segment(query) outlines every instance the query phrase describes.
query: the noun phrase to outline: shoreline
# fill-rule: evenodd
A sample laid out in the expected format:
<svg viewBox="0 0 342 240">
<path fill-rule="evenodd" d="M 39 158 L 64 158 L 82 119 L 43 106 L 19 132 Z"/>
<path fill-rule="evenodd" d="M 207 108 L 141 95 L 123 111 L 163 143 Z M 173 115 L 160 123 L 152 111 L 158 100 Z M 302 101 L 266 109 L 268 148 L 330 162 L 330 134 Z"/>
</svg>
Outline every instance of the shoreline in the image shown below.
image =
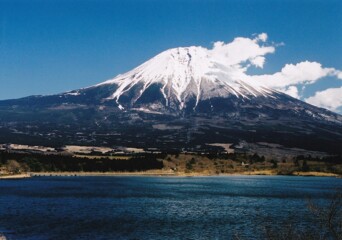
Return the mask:
<svg viewBox="0 0 342 240">
<path fill-rule="evenodd" d="M 209 173 L 193 172 L 188 173 L 182 172 L 160 171 L 133 172 L 35 172 L 19 174 L 7 175 L 0 175 L 0 179 L 8 180 L 13 179 L 21 179 L 35 177 L 94 177 L 129 176 L 134 176 L 167 177 L 198 177 L 221 176 L 287 176 L 320 177 L 329 177 L 342 178 L 342 176 L 337 174 L 332 173 L 320 172 L 294 172 L 290 175 L 280 175 L 273 171 L 269 170 L 264 170 L 262 171 L 253 171 L 249 172 L 247 171 L 243 172 L 229 173 L 213 174 Z"/>
<path fill-rule="evenodd" d="M 20 179 L 33 177 L 30 175 L 32 174 L 26 173 L 22 174 L 15 174 L 9 175 L 11 174 L 5 175 L 0 175 L 0 179 Z M 1 237 L 0 239 L 1 240 Z"/>
</svg>

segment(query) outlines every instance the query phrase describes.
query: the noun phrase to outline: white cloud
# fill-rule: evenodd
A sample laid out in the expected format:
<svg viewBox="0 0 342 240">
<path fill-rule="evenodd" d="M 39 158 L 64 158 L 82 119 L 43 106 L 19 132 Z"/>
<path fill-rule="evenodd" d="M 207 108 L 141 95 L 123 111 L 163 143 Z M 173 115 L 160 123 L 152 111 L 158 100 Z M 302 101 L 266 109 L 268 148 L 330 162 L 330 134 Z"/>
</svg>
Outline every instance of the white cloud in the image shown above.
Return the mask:
<svg viewBox="0 0 342 240">
<path fill-rule="evenodd" d="M 323 68 L 321 64 L 317 62 L 304 61 L 296 64 L 287 64 L 282 68 L 280 72 L 275 73 L 271 75 L 259 75 L 251 76 L 254 80 L 258 81 L 266 86 L 280 90 L 285 89 L 290 86 L 294 85 L 303 84 L 311 84 L 324 77 L 336 75 L 336 70 L 333 68 Z"/>
<path fill-rule="evenodd" d="M 262 33 L 258 35 L 256 39 L 257 40 L 259 40 L 263 42 L 266 42 L 268 38 L 268 35 L 266 33 Z"/>
<path fill-rule="evenodd" d="M 236 38 L 231 42 L 227 44 L 223 42 L 215 42 L 212 50 L 209 50 L 209 54 L 211 55 L 213 61 L 217 62 L 226 66 L 239 65 L 248 61 L 253 65 L 257 67 L 262 68 L 264 64 L 265 60 L 264 55 L 275 52 L 275 46 L 263 46 L 259 45 L 259 40 L 263 41 L 267 39 L 267 34 L 261 34 L 253 39 L 240 37 Z"/>
<path fill-rule="evenodd" d="M 235 38 L 231 43 L 215 42 L 212 49 L 208 49 L 208 56 L 210 56 L 211 61 L 226 67 L 229 72 L 229 79 L 234 80 L 244 80 L 253 85 L 262 85 L 282 92 L 296 98 L 301 99 L 303 98 L 302 94 L 306 86 L 313 84 L 324 77 L 333 76 L 342 80 L 342 71 L 334 68 L 323 67 L 321 63 L 313 61 L 304 61 L 294 64 L 290 63 L 286 64 L 280 71 L 272 74 L 254 75 L 248 75 L 247 70 L 252 66 L 263 69 L 266 59 L 265 55 L 275 53 L 275 48 L 279 46 L 284 46 L 284 43 L 276 44 L 278 43 L 267 44 L 268 36 L 266 33 L 261 33 L 252 38 L 247 38 L 241 37 Z M 314 96 L 303 100 L 315 105 L 327 108 L 331 110 L 335 110 L 342 106 L 342 97 L 341 88 L 336 88 L 318 92 Z M 338 93 L 340 97 L 338 99 Z"/>
<path fill-rule="evenodd" d="M 263 66 L 265 62 L 265 57 L 259 56 L 255 57 L 255 58 L 251 60 L 251 63 L 257 67 L 262 68 L 263 68 Z"/>
<path fill-rule="evenodd" d="M 212 61 L 230 68 L 232 78 L 242 78 L 250 82 L 257 82 L 268 87 L 281 91 L 297 98 L 301 97 L 296 86 L 297 85 L 305 85 L 312 84 L 322 78 L 329 76 L 335 76 L 342 79 L 342 72 L 333 68 L 326 68 L 317 62 L 304 61 L 296 64 L 286 64 L 280 71 L 273 74 L 255 75 L 246 75 L 245 73 L 251 65 L 262 69 L 266 61 L 265 55 L 275 52 L 275 47 L 285 45 L 283 44 L 273 44 L 269 46 L 264 46 L 269 36 L 265 33 L 262 33 L 253 38 L 247 38 L 241 37 L 235 38 L 231 43 L 225 43 L 221 41 L 214 43 L 213 49 L 207 51 Z"/>
<path fill-rule="evenodd" d="M 342 106 L 342 87 L 338 88 L 330 88 L 326 90 L 322 91 L 316 92 L 314 96 L 305 99 L 306 102 L 316 106 L 326 108 L 330 110 L 335 111 L 340 107 Z"/>
<path fill-rule="evenodd" d="M 282 92 L 284 92 L 284 93 L 289 95 L 295 98 L 299 98 L 298 89 L 296 86 L 290 86 L 288 87 L 283 89 Z"/>
<path fill-rule="evenodd" d="M 342 80 L 342 71 L 338 71 L 337 76 L 338 78 Z"/>
</svg>

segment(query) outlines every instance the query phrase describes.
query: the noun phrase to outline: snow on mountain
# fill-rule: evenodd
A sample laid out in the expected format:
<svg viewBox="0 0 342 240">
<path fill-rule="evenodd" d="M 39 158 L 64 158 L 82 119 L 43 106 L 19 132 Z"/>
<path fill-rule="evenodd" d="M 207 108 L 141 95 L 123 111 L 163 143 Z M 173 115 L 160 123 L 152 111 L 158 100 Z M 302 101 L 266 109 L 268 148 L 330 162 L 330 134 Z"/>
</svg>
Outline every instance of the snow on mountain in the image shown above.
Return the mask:
<svg viewBox="0 0 342 240">
<path fill-rule="evenodd" d="M 213 48 L 194 47 L 174 48 L 163 52 L 130 71 L 105 82 L 86 88 L 79 89 L 60 94 L 48 96 L 33 96 L 21 99 L 0 102 L 0 106 L 11 106 L 23 105 L 38 108 L 44 107 L 53 109 L 90 108 L 94 106 L 104 112 L 105 107 L 121 112 L 141 112 L 151 114 L 162 114 L 180 116 L 184 116 L 188 114 L 206 114 L 210 116 L 223 114 L 232 119 L 250 119 L 263 121 L 267 119 L 291 119 L 331 122 L 342 124 L 342 116 L 321 108 L 318 108 L 285 94 L 262 85 L 263 81 L 254 81 L 245 74 L 245 70 L 251 65 L 262 67 L 264 61 L 263 56 L 273 51 L 272 47 L 259 46 L 257 40 L 238 39 L 229 44 L 215 43 Z M 239 41 L 252 41 L 246 45 L 254 48 L 242 47 L 230 46 Z"/>
<path fill-rule="evenodd" d="M 120 108 L 123 109 L 120 98 L 131 91 L 135 92 L 132 104 L 138 101 L 147 90 L 154 85 L 157 85 L 161 94 L 166 102 L 166 106 L 170 106 L 170 101 L 176 101 L 179 109 L 183 109 L 189 99 L 196 98 L 195 109 L 201 100 L 212 99 L 212 98 L 234 96 L 238 98 L 247 98 L 259 96 L 271 96 L 275 91 L 263 86 L 256 82 L 252 82 L 237 76 L 234 70 L 235 65 L 227 65 L 226 61 L 227 57 L 223 58 L 216 54 L 212 51 L 202 47 L 186 47 L 184 48 L 176 48 L 165 51 L 132 70 L 115 78 L 99 84 L 95 87 L 106 85 L 117 85 L 117 89 L 113 93 L 107 100 L 115 100 Z"/>
<path fill-rule="evenodd" d="M 172 150 L 206 148 L 208 143 L 238 143 L 244 141 L 253 143 L 266 142 L 280 144 L 284 146 L 323 151 L 341 154 L 342 116 L 324 109 L 313 106 L 290 96 L 263 86 L 260 81 L 253 81 L 248 78 L 245 70 L 252 65 L 262 67 L 265 53 L 273 52 L 272 47 L 260 46 L 254 40 L 238 39 L 232 43 L 224 45 L 217 42 L 212 50 L 200 47 L 174 48 L 161 53 L 133 70 L 98 85 L 49 96 L 31 96 L 24 98 L 0 101 L 0 140 L 5 142 L 16 141 L 23 143 L 35 141 L 53 144 L 67 142 L 71 145 L 128 146 L 143 148 L 154 148 Z M 248 40 L 248 44 L 242 44 L 238 47 L 231 45 Z M 165 126 L 162 130 L 155 126 Z M 252 49 L 245 47 L 252 45 Z"/>
</svg>

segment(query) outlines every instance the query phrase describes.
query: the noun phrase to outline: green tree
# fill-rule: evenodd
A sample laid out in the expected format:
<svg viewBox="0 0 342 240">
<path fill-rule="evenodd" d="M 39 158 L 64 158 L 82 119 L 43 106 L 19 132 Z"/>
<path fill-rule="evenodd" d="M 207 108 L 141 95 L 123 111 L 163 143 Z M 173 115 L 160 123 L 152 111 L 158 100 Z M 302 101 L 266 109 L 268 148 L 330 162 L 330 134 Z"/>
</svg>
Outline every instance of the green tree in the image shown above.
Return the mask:
<svg viewBox="0 0 342 240">
<path fill-rule="evenodd" d="M 277 168 L 278 166 L 278 162 L 276 160 L 272 159 L 270 162 L 273 164 L 272 167 L 273 168 Z"/>
<path fill-rule="evenodd" d="M 309 171 L 309 167 L 307 163 L 307 161 L 305 158 L 303 161 L 302 167 L 302 171 Z"/>
</svg>

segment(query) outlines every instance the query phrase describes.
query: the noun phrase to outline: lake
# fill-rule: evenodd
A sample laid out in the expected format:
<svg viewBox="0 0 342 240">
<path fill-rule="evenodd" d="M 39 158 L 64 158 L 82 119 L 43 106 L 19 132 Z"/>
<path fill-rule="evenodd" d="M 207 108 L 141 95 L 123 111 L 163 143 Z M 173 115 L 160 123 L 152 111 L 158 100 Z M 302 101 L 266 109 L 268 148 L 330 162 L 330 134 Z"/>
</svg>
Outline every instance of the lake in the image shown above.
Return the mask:
<svg viewBox="0 0 342 240">
<path fill-rule="evenodd" d="M 307 208 L 308 199 L 321 204 L 326 203 L 336 189 L 342 187 L 342 179 L 315 177 L 269 176 L 218 176 L 214 177 L 39 177 L 17 180 L 0 180 L 0 231 L 9 239 L 166 239 L 232 239 L 235 235 L 245 239 L 262 239 L 265 226 L 280 225 L 293 221 L 304 228 L 311 225 L 312 219 Z"/>
</svg>

